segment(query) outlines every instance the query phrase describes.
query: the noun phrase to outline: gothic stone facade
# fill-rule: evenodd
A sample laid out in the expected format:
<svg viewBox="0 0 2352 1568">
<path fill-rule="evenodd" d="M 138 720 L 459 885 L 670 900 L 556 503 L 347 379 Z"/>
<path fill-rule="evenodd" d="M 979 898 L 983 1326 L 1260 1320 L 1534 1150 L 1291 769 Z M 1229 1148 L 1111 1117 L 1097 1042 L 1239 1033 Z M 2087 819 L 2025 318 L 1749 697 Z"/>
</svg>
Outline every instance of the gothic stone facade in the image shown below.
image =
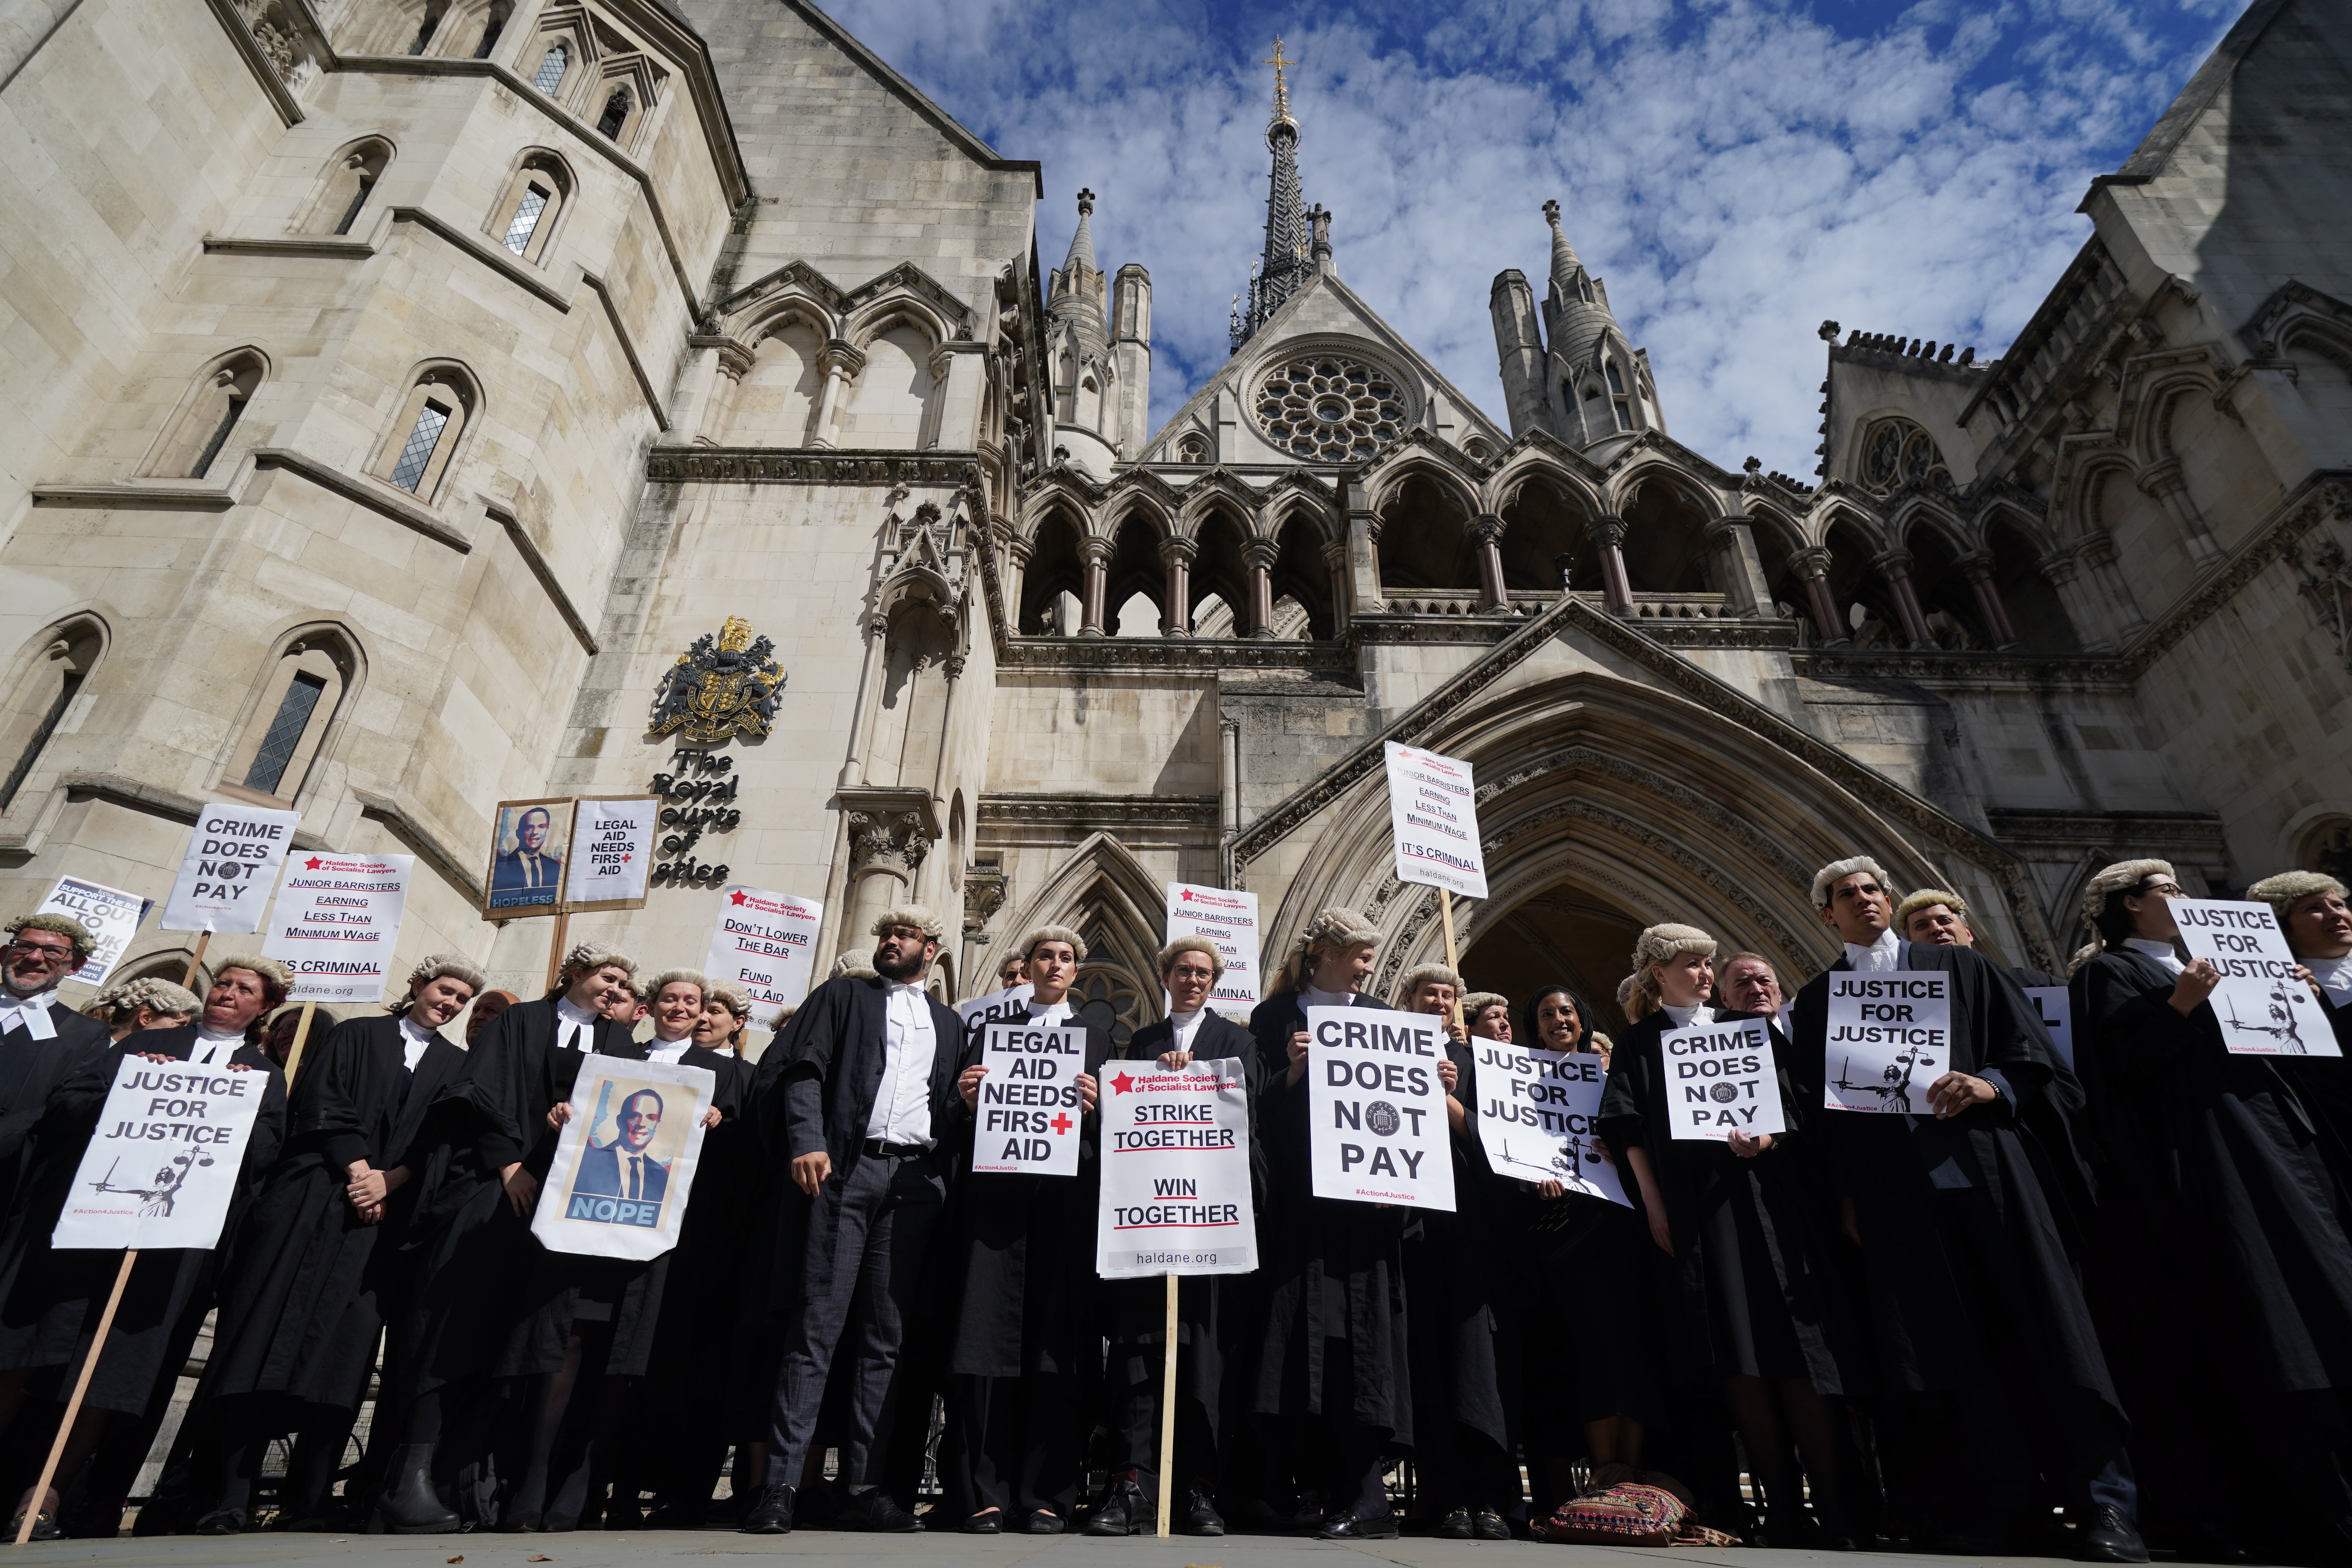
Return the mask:
<svg viewBox="0 0 2352 1568">
<path fill-rule="evenodd" d="M 1472 758 L 1480 770 L 1495 896 L 1462 912 L 1473 980 L 1508 990 L 1562 976 L 1605 994 L 1640 923 L 1684 918 L 1808 973 L 1832 948 L 1803 897 L 1816 862 L 1870 850 L 1905 884 L 1958 887 L 2001 955 L 2053 963 L 2087 867 L 2157 852 L 2208 889 L 2347 857 L 2352 710 L 2352 103 L 2346 0 L 2259 0 L 2127 163 L 2087 195 L 2094 237 L 1999 358 L 1829 323 L 1817 482 L 1717 464 L 1668 435 L 1664 392 L 1554 209 L 1544 298 L 1516 270 L 1492 283 L 1501 395 L 1449 384 L 1342 279 L 1329 214 L 1299 200 L 1313 149 L 1277 102 L 1266 258 L 1227 363 L 1160 429 L 1150 429 L 1150 278 L 1098 268 L 1086 226 L 1059 269 L 1036 255 L 1037 165 L 998 155 L 814 8 L 785 0 L 31 0 L 0 20 L 1 605 L 0 874 L 16 910 L 68 872 L 161 898 L 201 801 L 226 797 L 299 808 L 304 845 L 418 856 L 403 946 L 470 952 L 519 991 L 541 981 L 551 922 L 477 918 L 497 800 L 643 792 L 674 750 L 647 732 L 653 694 L 682 649 L 741 616 L 787 674 L 771 733 L 730 747 L 740 820 L 689 849 L 731 879 L 824 900 L 825 956 L 907 896 L 951 912 L 944 990 L 978 991 L 1011 935 L 1045 919 L 1079 925 L 1097 950 L 1081 989 L 1128 1026 L 1157 1012 L 1149 963 L 1170 879 L 1249 888 L 1278 942 L 1322 903 L 1358 903 L 1389 931 L 1388 973 L 1442 952 L 1433 895 L 1390 877 L 1379 749 L 1390 738 Z M 702 882 L 656 888 L 643 910 L 575 917 L 656 965 L 699 961 L 721 895 Z M 188 938 L 148 929 L 135 963 L 174 967 Z"/>
</svg>

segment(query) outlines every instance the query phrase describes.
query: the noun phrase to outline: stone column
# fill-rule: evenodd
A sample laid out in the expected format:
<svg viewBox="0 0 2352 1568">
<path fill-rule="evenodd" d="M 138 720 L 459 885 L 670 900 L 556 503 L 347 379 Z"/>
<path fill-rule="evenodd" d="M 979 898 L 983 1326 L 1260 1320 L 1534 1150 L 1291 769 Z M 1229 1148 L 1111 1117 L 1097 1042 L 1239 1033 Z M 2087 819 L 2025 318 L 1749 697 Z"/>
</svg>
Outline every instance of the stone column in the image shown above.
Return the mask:
<svg viewBox="0 0 2352 1568">
<path fill-rule="evenodd" d="M 2115 645 L 2105 629 L 2105 620 L 2084 580 L 2077 557 L 2070 552 L 2059 551 L 2037 563 L 2038 571 L 2053 584 L 2074 627 L 2078 643 L 2086 653 L 2112 652 Z"/>
<path fill-rule="evenodd" d="M 1034 542 L 1024 537 L 1014 535 L 1005 541 L 1006 567 L 1003 587 L 1007 612 L 1014 618 L 1014 635 L 1022 635 L 1019 625 L 1027 567 L 1034 553 Z"/>
<path fill-rule="evenodd" d="M 1348 512 L 1348 568 L 1349 576 L 1351 614 L 1380 614 L 1386 608 L 1380 585 L 1378 546 L 1382 523 L 1376 513 L 1368 510 L 1352 510 Z"/>
<path fill-rule="evenodd" d="M 1274 612 L 1270 574 L 1280 552 L 1276 542 L 1254 538 L 1244 544 L 1243 552 L 1250 571 L 1251 622 L 1249 636 L 1255 637 L 1272 637 L 1275 634 L 1273 624 Z"/>
<path fill-rule="evenodd" d="M 2087 533 L 2076 548 L 2077 558 L 2089 567 L 2094 581 L 2098 586 L 2108 611 L 2105 619 L 2113 626 L 2117 646 L 2126 643 L 2147 625 L 2126 579 L 2121 575 L 2113 537 L 2102 528 Z"/>
<path fill-rule="evenodd" d="M 935 350 L 929 361 L 935 405 L 925 447 L 929 449 L 970 450 L 979 447 L 986 364 L 985 345 L 967 338 L 943 343 Z"/>
<path fill-rule="evenodd" d="M 1332 623 L 1335 636 L 1349 623 L 1350 616 L 1350 548 L 1348 540 L 1328 540 L 1322 548 L 1331 581 Z"/>
<path fill-rule="evenodd" d="M 874 710 L 878 702 L 889 621 L 887 612 L 877 611 L 869 618 L 848 755 L 836 783 L 843 788 L 863 784 L 863 761 L 871 742 Z"/>
<path fill-rule="evenodd" d="M 699 337 L 689 340 L 689 357 L 679 373 L 669 414 L 670 426 L 656 437 L 656 446 L 670 447 L 713 443 L 719 422 L 712 418 L 715 403 L 714 392 L 722 356 L 731 348 L 747 370 L 750 357 L 742 346 L 724 338 Z M 730 369 L 730 381 L 739 381 L 744 369 Z"/>
<path fill-rule="evenodd" d="M 2182 528 L 2197 563 L 2201 567 L 2217 563 L 2224 553 L 2203 516 L 2188 493 L 2180 458 L 2172 456 L 2135 472 L 2134 481 L 2144 493 L 2158 500 Z"/>
<path fill-rule="evenodd" d="M 1909 551 L 1898 548 L 1884 552 L 1873 560 L 1891 586 L 1905 637 L 1912 647 L 1934 647 L 1934 640 L 1927 628 L 1910 574 L 1916 559 Z"/>
<path fill-rule="evenodd" d="M 1190 567 L 1198 552 L 1197 543 L 1189 538 L 1172 537 L 1161 542 L 1160 549 L 1166 570 L 1166 603 L 1162 622 L 1163 635 L 1173 637 L 1186 637 L 1192 635 L 1189 613 L 1189 587 Z"/>
<path fill-rule="evenodd" d="M 913 894 L 916 879 L 931 846 L 923 830 L 921 818 L 909 811 L 895 816 L 860 811 L 849 813 L 846 822 L 850 839 L 850 873 L 853 888 L 851 918 L 845 929 L 845 942 L 863 942 L 874 921 L 894 903 Z"/>
<path fill-rule="evenodd" d="M 1629 614 L 1633 606 L 1632 593 L 1622 550 L 1627 526 L 1621 515 L 1601 514 L 1588 521 L 1587 531 L 1596 543 L 1602 571 L 1604 597 L 1607 607 L 1615 614 Z"/>
<path fill-rule="evenodd" d="M 1105 636 L 1105 604 L 1108 563 L 1112 549 L 1109 542 L 1089 537 L 1082 541 L 1079 546 L 1085 571 L 1082 598 L 1082 626 L 1077 635 L 1081 637 L 1099 637 Z"/>
<path fill-rule="evenodd" d="M 1750 520 L 1744 515 L 1731 514 L 1711 521 L 1703 534 L 1715 568 L 1714 575 L 1717 589 L 1726 595 L 1727 607 L 1743 616 L 1770 615 L 1772 599 L 1755 543 Z"/>
<path fill-rule="evenodd" d="M 1488 513 L 1473 518 L 1470 526 L 1478 542 L 1478 559 L 1483 606 L 1490 610 L 1507 608 L 1508 600 L 1499 552 L 1499 542 L 1507 525 L 1498 515 Z"/>
<path fill-rule="evenodd" d="M 1998 648 L 2010 648 L 2020 642 L 1997 586 L 1993 582 L 1994 562 L 1989 553 L 1978 552 L 1961 557 L 1956 563 L 1971 587 L 1980 614 Z"/>
<path fill-rule="evenodd" d="M 1821 632 L 1824 647 L 1851 643 L 1851 630 L 1843 617 L 1828 584 L 1828 571 L 1833 556 L 1825 547 L 1814 546 L 1796 552 L 1790 562 L 1803 578 L 1809 605 Z"/>
<path fill-rule="evenodd" d="M 866 356 L 843 339 L 829 339 L 822 353 L 820 362 L 824 377 L 808 445 L 828 448 L 835 446 L 842 397 L 845 384 L 862 371 Z"/>
</svg>

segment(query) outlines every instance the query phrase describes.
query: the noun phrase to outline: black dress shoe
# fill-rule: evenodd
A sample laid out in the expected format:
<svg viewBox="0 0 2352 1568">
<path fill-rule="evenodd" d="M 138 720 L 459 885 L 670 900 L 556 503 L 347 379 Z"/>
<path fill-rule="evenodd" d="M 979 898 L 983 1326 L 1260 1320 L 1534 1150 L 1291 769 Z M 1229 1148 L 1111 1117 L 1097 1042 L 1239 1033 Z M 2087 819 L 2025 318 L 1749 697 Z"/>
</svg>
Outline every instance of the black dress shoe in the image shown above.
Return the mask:
<svg viewBox="0 0 2352 1568">
<path fill-rule="evenodd" d="M 1001 1534 L 1003 1528 L 1002 1510 L 992 1508 L 965 1518 L 957 1527 L 961 1532 L 977 1534 Z"/>
<path fill-rule="evenodd" d="M 1465 1507 L 1455 1507 L 1446 1513 L 1433 1530 L 1433 1534 L 1439 1539 L 1468 1541 L 1474 1537 L 1474 1528 L 1469 1510 Z"/>
<path fill-rule="evenodd" d="M 835 1527 L 845 1531 L 883 1533 L 910 1533 L 922 1531 L 923 1526 L 915 1517 L 900 1507 L 887 1489 L 877 1486 L 849 1494 L 838 1508 Z"/>
<path fill-rule="evenodd" d="M 1114 1482 L 1100 1504 L 1095 1510 L 1084 1533 L 1093 1536 L 1119 1536 L 1151 1533 L 1157 1530 L 1156 1501 L 1144 1494 L 1139 1481 L 1131 1479 Z"/>
<path fill-rule="evenodd" d="M 794 1491 L 789 1484 L 775 1483 L 761 1486 L 754 1495 L 751 1503 L 744 1511 L 739 1531 L 746 1533 L 772 1534 L 790 1533 L 793 1528 Z"/>
<path fill-rule="evenodd" d="M 536 1533 L 541 1530 L 542 1514 L 537 1511 L 511 1512 L 503 1512 L 493 1527 L 494 1531 L 505 1533 Z"/>
<path fill-rule="evenodd" d="M 1481 1508 L 1475 1515 L 1473 1521 L 1474 1534 L 1476 1539 L 1487 1541 L 1507 1541 L 1511 1539 L 1511 1531 L 1507 1523 L 1494 1510 Z"/>
<path fill-rule="evenodd" d="M 2150 1560 L 2149 1551 L 2131 1521 L 2119 1510 L 2109 1505 L 2092 1508 L 2083 1522 L 2076 1554 L 2084 1561 L 2119 1563 L 2145 1563 Z"/>
<path fill-rule="evenodd" d="M 44 1512 L 37 1515 L 29 1540 L 35 1542 L 51 1541 L 62 1538 L 64 1532 L 52 1514 Z M 10 1521 L 7 1527 L 7 1538 L 12 1543 L 23 1528 L 24 1516 L 20 1513 Z"/>
<path fill-rule="evenodd" d="M 207 1536 L 231 1536 L 242 1533 L 247 1524 L 247 1514 L 244 1509 L 224 1509 L 214 1510 L 200 1518 L 192 1528 L 191 1533 Z"/>
<path fill-rule="evenodd" d="M 1066 1533 L 1068 1523 L 1061 1517 L 1049 1510 L 1038 1509 L 1030 1512 L 1025 1526 L 1025 1532 L 1032 1535 L 1057 1535 Z"/>
<path fill-rule="evenodd" d="M 1397 1540 L 1400 1533 L 1398 1518 L 1392 1510 L 1383 1507 L 1378 1513 L 1362 1513 L 1353 1510 L 1326 1517 L 1317 1533 L 1319 1539 L 1343 1541 Z"/>
<path fill-rule="evenodd" d="M 1216 1509 L 1209 1493 L 1202 1489 L 1195 1488 L 1191 1489 L 1181 1525 L 1184 1533 L 1196 1536 L 1221 1537 L 1226 1533 L 1225 1521 Z"/>
</svg>

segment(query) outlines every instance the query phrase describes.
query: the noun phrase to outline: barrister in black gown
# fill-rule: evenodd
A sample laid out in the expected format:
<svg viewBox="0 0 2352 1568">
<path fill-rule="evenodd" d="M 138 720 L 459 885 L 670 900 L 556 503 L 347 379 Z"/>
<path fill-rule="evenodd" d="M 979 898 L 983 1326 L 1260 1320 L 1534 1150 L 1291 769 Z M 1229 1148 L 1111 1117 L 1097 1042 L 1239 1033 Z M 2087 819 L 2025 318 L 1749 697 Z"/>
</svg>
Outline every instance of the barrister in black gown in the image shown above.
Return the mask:
<svg viewBox="0 0 2352 1568">
<path fill-rule="evenodd" d="M 431 1102 L 465 1068 L 467 1054 L 438 1031 L 463 1011 L 485 978 L 462 954 L 427 956 L 410 974 L 406 993 L 386 1016 L 346 1022 L 307 1046 L 289 1096 L 288 1135 L 224 1258 L 213 1344 L 183 1431 L 213 1462 L 213 1503 L 194 1527 L 198 1534 L 234 1534 L 244 1527 L 264 1447 L 279 1432 L 299 1431 L 280 1503 L 280 1519 L 323 1528 L 326 1500 L 375 1364 L 387 1279 L 400 1268 L 399 1240 L 416 1193 L 412 1152 Z"/>
<path fill-rule="evenodd" d="M 108 1026 L 68 1008 L 56 995 L 59 983 L 78 971 L 94 947 L 95 939 L 80 922 L 56 913 L 18 918 L 7 927 L 11 941 L 0 950 L 0 1215 L 13 1207 L 13 1187 L 26 1136 L 44 1110 L 50 1091 L 84 1056 L 110 1043 Z M 134 1003 L 131 1024 L 140 1019 Z"/>
<path fill-rule="evenodd" d="M 1073 1177 L 971 1172 L 973 1142 L 985 1135 L 979 1114 L 984 1033 L 966 1046 L 957 1086 L 970 1126 L 960 1146 L 961 1278 L 949 1363 L 948 1440 L 941 1458 L 947 1513 L 972 1530 L 1059 1533 L 1068 1528 L 1076 1505 L 1103 1353 L 1096 1303 L 1095 1242 L 1099 1190 L 1097 1073 L 1113 1048 L 1108 1030 L 1074 1017 L 1067 993 L 1087 949 L 1075 930 L 1045 925 L 1021 942 L 1033 994 L 1026 1007 L 1032 1026 L 1083 1030 L 1084 1054 L 1076 1082 L 1080 1111 L 1078 1173 Z"/>
<path fill-rule="evenodd" d="M 658 1305 L 659 1265 L 550 1253 L 530 1232 L 531 1217 L 561 1131 L 550 1113 L 565 1104 L 587 1054 L 643 1059 L 625 1027 L 604 1016 L 607 1004 L 634 971 L 633 961 L 602 942 L 584 942 L 565 955 L 558 989 L 541 1001 L 517 1004 L 498 1016 L 470 1049 L 465 1073 L 446 1086 L 428 1113 L 430 1185 L 410 1223 L 407 1242 L 418 1263 L 394 1353 L 404 1386 L 387 1400 L 403 1421 L 378 1512 L 395 1534 L 456 1531 L 463 1521 L 436 1488 L 481 1458 L 470 1436 L 436 1466 L 452 1388 L 469 1395 L 487 1379 L 520 1380 L 521 1409 L 509 1445 L 522 1472 L 506 1496 L 487 1506 L 469 1488 L 470 1504 L 505 1527 L 576 1524 L 593 1459 L 592 1438 L 615 1392 L 594 1384 L 643 1373 Z M 594 1380 L 579 1418 L 565 1424 L 573 1387 L 583 1376 Z M 559 1437 L 564 1439 L 560 1483 L 551 1490 Z"/>
<path fill-rule="evenodd" d="M 1415 1434 L 1402 1254 L 1403 1209 L 1313 1196 L 1305 1009 L 1311 1005 L 1379 1007 L 1381 1004 L 1358 993 L 1373 971 L 1380 931 L 1358 911 L 1336 905 L 1315 915 L 1286 961 L 1276 991 L 1253 1012 L 1250 1027 L 1265 1073 L 1258 1122 L 1271 1173 L 1265 1273 L 1266 1310 L 1251 1409 L 1272 1425 L 1265 1448 L 1307 1468 L 1302 1492 L 1323 1509 L 1320 1534 L 1328 1539 L 1395 1539 L 1399 1529 L 1383 1488 L 1383 1451 L 1412 1445 Z M 1308 1447 L 1312 1427 L 1319 1427 L 1319 1445 Z"/>
<path fill-rule="evenodd" d="M 1950 976 L 1950 1069 L 1928 1087 L 1929 1115 L 1823 1110 L 1810 1125 L 1825 1144 L 1824 1167 L 1862 1251 L 1883 1392 L 1951 1508 L 1943 1551 L 2002 1551 L 2029 1525 L 2036 1455 L 2079 1521 L 2078 1549 L 2095 1561 L 2146 1561 L 2137 1528 L 2137 1487 L 2124 1449 L 2127 1426 L 2087 1303 L 2063 1202 L 2053 1199 L 2060 1154 L 2034 1134 L 2028 1107 L 2062 1079 L 2050 1037 L 2011 979 L 1970 948 L 1906 943 L 1895 936 L 1885 874 L 1863 857 L 1826 866 L 1814 879 L 1813 900 L 1847 950 L 1829 972 L 1943 972 Z M 1805 1107 L 1820 1106 L 1832 1068 L 1827 1058 L 1828 972 L 1799 993 L 1790 1075 Z"/>
<path fill-rule="evenodd" d="M 2352 1160 L 2309 1091 L 2313 1083 L 2352 1071 L 2343 1057 L 2291 1058 L 2229 1053 L 2210 1000 L 2220 972 L 2203 960 L 2184 963 L 2173 948 L 2179 930 L 2168 904 L 2181 890 L 2165 862 L 2136 860 L 2094 876 L 2084 902 L 2099 937 L 2096 952 L 2086 948 L 2073 979 L 2078 1061 L 2084 1062 L 2112 1169 L 2105 1193 L 2144 1260 L 2163 1266 L 2168 1321 L 2195 1322 L 2197 1332 L 2169 1338 L 2176 1373 L 2221 1403 L 2216 1424 L 2261 1457 L 2255 1472 L 2298 1521 L 2303 1545 L 2341 1555 L 2352 1542 L 2352 1496 L 2344 1479 L 2352 1373 Z"/>
<path fill-rule="evenodd" d="M 1814 1540 L 1850 1550 L 1853 1543 L 1838 1462 L 1836 1400 L 1854 1392 L 1864 1352 L 1848 1319 L 1831 1260 L 1831 1223 L 1798 1152 L 1808 1121 L 1786 1066 L 1787 1046 L 1775 1020 L 1767 1019 L 1786 1130 L 1719 1141 L 1673 1137 L 1668 1100 L 1678 1091 L 1668 1073 L 1662 1041 L 1667 1031 L 1701 1024 L 1742 1022 L 1751 1016 L 1712 1009 L 1714 940 L 1695 927 L 1667 923 L 1643 931 L 1617 997 L 1633 1024 L 1616 1038 L 1601 1106 L 1601 1130 L 1638 1198 L 1665 1282 L 1660 1293 L 1668 1362 L 1695 1387 L 1719 1384 L 1764 1490 L 1768 1512 L 1754 1544 L 1793 1545 Z M 1786 1462 L 1786 1428 L 1801 1458 L 1815 1514 L 1807 1521 L 1797 1479 Z"/>
<path fill-rule="evenodd" d="M 1475 1068 L 1465 1025 L 1454 1020 L 1461 976 L 1440 963 L 1410 970 L 1398 983 L 1392 999 L 1397 1009 L 1445 1019 L 1445 1056 L 1438 1069 L 1446 1098 L 1455 1206 L 1453 1212 L 1414 1209 L 1405 1219 L 1403 1253 L 1408 1300 L 1409 1347 L 1417 1420 L 1415 1462 L 1426 1489 L 1421 1505 L 1439 1538 L 1505 1540 L 1510 1535 L 1502 1515 L 1518 1505 L 1520 1495 L 1500 1364 L 1500 1283 L 1492 1201 L 1495 1175 L 1481 1146 L 1475 1121 Z"/>
<path fill-rule="evenodd" d="M 1215 1275 L 1181 1278 L 1178 1294 L 1178 1388 L 1173 1462 L 1181 1486 L 1171 1485 L 1172 1528 L 1192 1535 L 1223 1535 L 1226 1525 L 1214 1502 L 1223 1487 L 1220 1436 L 1237 1410 L 1234 1368 L 1245 1364 L 1256 1280 L 1253 1275 Z M 1090 1517 L 1089 1534 L 1147 1534 L 1156 1531 L 1162 1377 L 1166 1317 L 1164 1279 L 1102 1280 L 1097 1291 L 1110 1342 L 1108 1366 L 1110 1489 Z M 1171 941 L 1158 955 L 1162 979 L 1171 997 L 1171 1017 L 1139 1029 L 1110 1058 L 1181 1068 L 1195 1063 L 1239 1060 L 1253 1113 L 1248 1148 L 1254 1215 L 1263 1218 L 1267 1170 L 1254 1116 L 1263 1084 L 1263 1064 L 1250 1034 L 1207 1005 L 1225 964 L 1213 942 L 1198 935 Z"/>
<path fill-rule="evenodd" d="M 56 1420 L 47 1400 L 62 1401 L 86 1355 L 118 1273 L 121 1258 L 109 1250 L 51 1249 L 47 1241 L 123 1058 L 131 1055 L 267 1075 L 219 1246 L 232 1244 L 255 1184 L 274 1161 L 285 1130 L 284 1079 L 248 1038 L 256 1021 L 284 998 L 291 978 L 276 961 L 257 957 L 223 960 L 198 1026 L 132 1034 L 124 1044 L 85 1052 L 53 1091 L 27 1142 L 18 1200 L 0 1240 L 0 1418 Z M 144 1249 L 133 1268 L 41 1512 L 50 1512 L 111 1422 L 144 1416 L 160 1381 L 176 1375 L 209 1305 L 218 1248 Z M 16 1479 L 28 1485 L 19 1513 L 30 1504 L 30 1471 Z"/>
<path fill-rule="evenodd" d="M 2352 911 L 2344 883 L 2324 873 L 2301 871 L 2278 874 L 2250 886 L 2246 897 L 2270 902 L 2294 954 L 2311 974 L 2310 982 L 2341 1048 L 2352 1057 Z M 2314 1113 L 2329 1126 L 2337 1149 L 2352 1149 L 2352 1076 L 2338 1069 L 2336 1059 L 2315 1056 L 2306 1058 L 2277 1058 Z"/>
</svg>

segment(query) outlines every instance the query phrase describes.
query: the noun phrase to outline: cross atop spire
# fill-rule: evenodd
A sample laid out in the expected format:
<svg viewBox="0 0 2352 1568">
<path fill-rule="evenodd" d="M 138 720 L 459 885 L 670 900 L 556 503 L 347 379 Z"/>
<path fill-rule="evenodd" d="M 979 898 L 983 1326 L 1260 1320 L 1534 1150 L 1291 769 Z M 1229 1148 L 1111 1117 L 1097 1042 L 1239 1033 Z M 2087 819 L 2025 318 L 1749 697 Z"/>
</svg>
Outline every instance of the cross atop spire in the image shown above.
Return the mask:
<svg viewBox="0 0 2352 1568">
<path fill-rule="evenodd" d="M 1232 346 L 1237 350 L 1317 269 L 1310 253 L 1310 229 L 1300 186 L 1296 151 L 1300 138 L 1298 123 L 1291 112 L 1286 71 L 1300 62 L 1286 54 L 1278 37 L 1273 56 L 1263 62 L 1276 67 L 1273 114 L 1265 134 L 1272 157 L 1264 249 L 1251 286 L 1247 305 L 1231 336 Z"/>
<path fill-rule="evenodd" d="M 1076 272 L 1099 273 L 1090 233 L 1090 216 L 1094 208 L 1094 193 L 1089 189 L 1082 189 L 1077 195 L 1078 222 L 1068 250 L 1064 270 L 1076 276 Z"/>
<path fill-rule="evenodd" d="M 1276 71 L 1272 115 L 1267 131 L 1270 136 L 1276 125 L 1288 125 L 1295 133 L 1298 125 L 1290 111 L 1286 69 L 1301 63 L 1297 58 L 1286 58 L 1282 38 L 1277 36 L 1272 56 L 1259 62 L 1274 66 Z"/>
</svg>

